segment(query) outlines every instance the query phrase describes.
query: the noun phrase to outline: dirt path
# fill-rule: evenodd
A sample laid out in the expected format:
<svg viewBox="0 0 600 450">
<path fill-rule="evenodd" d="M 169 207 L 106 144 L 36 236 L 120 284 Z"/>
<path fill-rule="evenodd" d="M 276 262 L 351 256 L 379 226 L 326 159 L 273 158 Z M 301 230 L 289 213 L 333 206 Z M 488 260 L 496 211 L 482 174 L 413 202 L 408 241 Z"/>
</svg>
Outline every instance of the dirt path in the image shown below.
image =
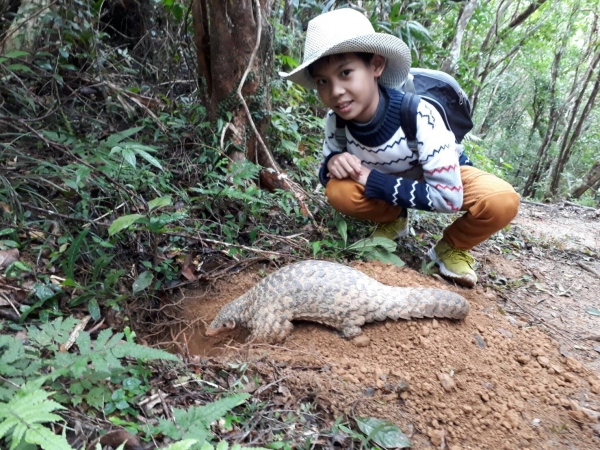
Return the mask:
<svg viewBox="0 0 600 450">
<path fill-rule="evenodd" d="M 494 238 L 475 252 L 480 263 L 481 284 L 474 290 L 459 288 L 407 268 L 401 269 L 379 263 L 357 263 L 355 267 L 385 284 L 400 286 L 430 286 L 454 290 L 466 297 L 473 309 L 464 322 L 425 320 L 376 323 L 362 328 L 369 341 L 367 347 L 357 347 L 354 342 L 342 339 L 331 329 L 307 323 L 298 323 L 290 338 L 281 346 L 245 345 L 243 331 L 231 336 L 208 339 L 203 336 L 203 327 L 187 335 L 190 352 L 228 360 L 248 361 L 259 367 L 261 361 L 276 362 L 282 400 L 292 404 L 310 402 L 334 419 L 341 414 L 385 418 L 395 423 L 410 436 L 414 448 L 485 449 L 600 449 L 600 342 L 588 339 L 600 336 L 600 317 L 588 312 L 600 307 L 600 257 L 600 214 L 585 210 L 524 204 L 511 230 Z M 227 282 L 218 283 L 210 292 L 187 292 L 185 305 L 189 319 L 201 317 L 208 322 L 222 306 L 247 290 L 261 278 L 257 269 L 232 276 Z M 276 379 L 274 374 L 258 370 L 266 384 Z"/>
</svg>

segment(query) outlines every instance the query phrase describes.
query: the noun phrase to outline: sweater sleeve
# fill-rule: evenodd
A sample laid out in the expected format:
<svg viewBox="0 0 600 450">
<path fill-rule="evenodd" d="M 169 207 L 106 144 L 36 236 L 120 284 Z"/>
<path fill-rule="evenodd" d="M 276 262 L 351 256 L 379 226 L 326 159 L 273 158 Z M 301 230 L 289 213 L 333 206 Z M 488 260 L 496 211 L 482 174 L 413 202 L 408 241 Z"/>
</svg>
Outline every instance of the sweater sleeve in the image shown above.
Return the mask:
<svg viewBox="0 0 600 450">
<path fill-rule="evenodd" d="M 463 200 L 463 187 L 460 173 L 459 158 L 453 133 L 446 128 L 443 120 L 436 109 L 422 99 L 418 107 L 417 121 L 418 161 L 423 170 L 423 180 L 413 180 L 386 174 L 372 170 L 366 183 L 365 196 L 373 198 L 379 198 L 391 204 L 407 208 L 448 213 L 460 210 Z"/>
<path fill-rule="evenodd" d="M 326 186 L 329 179 L 328 174 L 327 163 L 329 162 L 330 158 L 337 154 L 347 151 L 346 147 L 341 145 L 336 139 L 335 135 L 336 131 L 336 118 L 334 113 L 330 111 L 325 119 L 325 136 L 323 144 L 323 159 L 319 171 L 319 180 L 323 186 Z"/>
</svg>

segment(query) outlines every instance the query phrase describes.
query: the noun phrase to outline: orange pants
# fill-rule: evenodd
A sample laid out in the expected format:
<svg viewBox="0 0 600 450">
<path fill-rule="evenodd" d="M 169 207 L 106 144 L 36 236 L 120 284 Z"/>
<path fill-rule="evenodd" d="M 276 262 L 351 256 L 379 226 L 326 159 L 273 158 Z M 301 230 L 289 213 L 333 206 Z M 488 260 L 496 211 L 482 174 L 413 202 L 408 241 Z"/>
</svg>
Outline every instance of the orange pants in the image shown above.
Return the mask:
<svg viewBox="0 0 600 450">
<path fill-rule="evenodd" d="M 443 239 L 452 247 L 457 249 L 468 250 L 489 238 L 493 234 L 502 229 L 515 217 L 518 211 L 520 197 L 509 183 L 491 174 L 470 166 L 461 166 L 461 174 L 463 185 L 463 204 L 461 208 L 465 213 L 444 230 Z M 383 223 L 392 221 L 399 217 L 402 208 L 377 199 L 368 198 L 364 196 L 365 187 L 347 177 L 347 179 L 330 179 L 325 192 L 329 202 L 335 209 L 343 214 L 360 219 Z"/>
</svg>

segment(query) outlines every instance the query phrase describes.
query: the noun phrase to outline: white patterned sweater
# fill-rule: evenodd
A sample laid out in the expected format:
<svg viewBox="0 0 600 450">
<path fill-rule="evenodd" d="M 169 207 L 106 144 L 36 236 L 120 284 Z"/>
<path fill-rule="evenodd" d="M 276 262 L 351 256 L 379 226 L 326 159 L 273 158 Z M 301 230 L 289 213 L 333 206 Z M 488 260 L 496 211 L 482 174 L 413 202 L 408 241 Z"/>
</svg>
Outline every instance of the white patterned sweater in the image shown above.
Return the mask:
<svg viewBox="0 0 600 450">
<path fill-rule="evenodd" d="M 400 125 L 400 105 L 404 93 L 380 86 L 381 101 L 374 118 L 368 124 L 346 123 L 346 147 L 342 147 L 335 137 L 336 125 L 336 116 L 331 110 L 326 118 L 323 151 L 324 158 L 319 177 L 324 186 L 328 181 L 326 164 L 331 156 L 346 151 L 358 157 L 364 166 L 372 169 L 366 184 L 365 197 L 382 199 L 390 204 L 407 208 L 448 213 L 460 210 L 463 199 L 463 189 L 459 165 L 472 165 L 466 156 L 462 154 L 463 147 L 455 143 L 454 134 L 446 128 L 444 121 L 437 110 L 423 99 L 419 103 L 417 111 L 417 150 L 413 152 L 408 146 L 405 135 Z"/>
</svg>

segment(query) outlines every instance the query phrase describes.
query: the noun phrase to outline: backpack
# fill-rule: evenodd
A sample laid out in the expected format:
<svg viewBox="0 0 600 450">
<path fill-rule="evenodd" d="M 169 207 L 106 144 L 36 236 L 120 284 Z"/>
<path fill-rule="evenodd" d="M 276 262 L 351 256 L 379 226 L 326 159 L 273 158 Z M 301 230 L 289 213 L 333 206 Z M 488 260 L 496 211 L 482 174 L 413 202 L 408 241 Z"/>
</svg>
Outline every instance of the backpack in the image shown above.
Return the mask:
<svg viewBox="0 0 600 450">
<path fill-rule="evenodd" d="M 453 131 L 457 143 L 461 142 L 466 134 L 473 128 L 470 103 L 466 94 L 455 79 L 445 72 L 434 70 L 418 68 L 411 68 L 407 80 L 401 90 L 404 94 L 400 109 L 401 126 L 406 136 L 408 147 L 415 152 L 417 148 L 416 134 L 417 130 L 417 109 L 420 99 L 424 98 L 437 109 L 443 119 L 448 130 Z M 336 126 L 335 139 L 342 148 L 346 145 L 345 126 L 345 120 L 336 115 Z"/>
</svg>

